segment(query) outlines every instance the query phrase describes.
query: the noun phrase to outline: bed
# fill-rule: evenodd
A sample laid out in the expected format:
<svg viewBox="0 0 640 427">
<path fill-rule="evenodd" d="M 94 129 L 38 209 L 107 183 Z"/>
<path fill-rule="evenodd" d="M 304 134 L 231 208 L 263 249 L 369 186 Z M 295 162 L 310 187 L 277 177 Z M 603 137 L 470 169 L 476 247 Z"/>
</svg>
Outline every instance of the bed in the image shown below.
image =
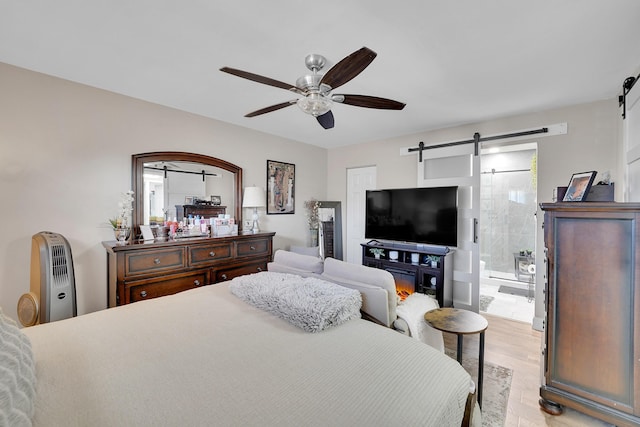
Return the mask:
<svg viewBox="0 0 640 427">
<path fill-rule="evenodd" d="M 30 343 L 35 361 L 35 387 L 32 421 L 34 426 L 181 426 L 185 425 L 338 426 L 380 425 L 461 426 L 468 405 L 470 377 L 454 360 L 425 344 L 372 322 L 357 318 L 348 319 L 317 332 L 309 332 L 270 312 L 256 307 L 232 293 L 235 280 L 20 330 Z"/>
</svg>

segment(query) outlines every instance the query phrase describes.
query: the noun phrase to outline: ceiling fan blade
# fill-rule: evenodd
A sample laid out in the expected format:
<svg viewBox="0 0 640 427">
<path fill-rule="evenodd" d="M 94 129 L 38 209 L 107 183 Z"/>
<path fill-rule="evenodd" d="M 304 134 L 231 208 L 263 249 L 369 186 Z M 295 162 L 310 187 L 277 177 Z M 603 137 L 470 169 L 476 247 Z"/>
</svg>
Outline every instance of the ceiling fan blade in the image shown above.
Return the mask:
<svg viewBox="0 0 640 427">
<path fill-rule="evenodd" d="M 374 60 L 377 55 L 373 50 L 364 47 L 359 50 L 349 55 L 343 59 L 326 72 L 320 83 L 328 85 L 333 89 L 343 85 L 358 75 Z"/>
<path fill-rule="evenodd" d="M 326 113 L 316 117 L 317 120 L 324 129 L 330 129 L 334 127 L 334 117 L 331 111 L 329 111 Z"/>
<path fill-rule="evenodd" d="M 293 85 L 286 83 L 273 79 L 256 74 L 241 70 L 228 67 L 224 67 L 219 69 L 220 71 L 234 75 L 243 78 L 267 85 L 272 86 L 299 93 L 304 95 L 305 91 Z"/>
<path fill-rule="evenodd" d="M 274 105 L 257 110 L 249 113 L 244 116 L 245 117 L 254 117 L 260 115 L 278 110 L 289 106 L 294 104 L 298 101 L 296 100 L 293 100 L 289 101 Z"/>
<path fill-rule="evenodd" d="M 372 96 L 358 95 L 349 95 L 345 94 L 337 95 L 338 94 L 332 96 L 333 101 L 355 106 L 369 108 L 396 110 L 402 110 L 406 104 L 394 100 Z"/>
</svg>

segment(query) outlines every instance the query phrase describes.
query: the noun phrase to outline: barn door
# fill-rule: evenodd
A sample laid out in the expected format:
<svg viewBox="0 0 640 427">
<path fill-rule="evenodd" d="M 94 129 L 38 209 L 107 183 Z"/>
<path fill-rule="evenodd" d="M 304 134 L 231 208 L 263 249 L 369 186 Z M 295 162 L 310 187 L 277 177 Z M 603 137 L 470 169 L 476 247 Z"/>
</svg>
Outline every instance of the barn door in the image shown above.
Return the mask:
<svg viewBox="0 0 640 427">
<path fill-rule="evenodd" d="M 624 193 L 624 200 L 630 202 L 640 202 L 640 83 L 637 82 L 626 95 L 626 116 L 623 122 L 623 129 L 625 152 L 627 174 L 626 187 Z"/>
<path fill-rule="evenodd" d="M 450 147 L 436 148 L 423 151 L 421 163 L 417 155 L 418 167 L 418 187 L 458 186 L 458 244 L 453 253 L 453 299 L 454 307 L 479 312 L 479 241 L 478 243 L 480 188 L 480 156 L 475 155 L 475 144 L 464 144 Z"/>
</svg>

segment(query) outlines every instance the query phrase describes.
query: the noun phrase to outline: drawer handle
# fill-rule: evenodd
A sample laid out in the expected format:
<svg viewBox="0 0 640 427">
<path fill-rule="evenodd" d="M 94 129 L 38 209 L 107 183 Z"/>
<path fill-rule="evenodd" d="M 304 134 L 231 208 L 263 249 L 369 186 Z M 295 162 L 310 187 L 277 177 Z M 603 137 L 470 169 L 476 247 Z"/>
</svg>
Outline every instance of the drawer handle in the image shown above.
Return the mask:
<svg viewBox="0 0 640 427">
<path fill-rule="evenodd" d="M 143 291 L 140 292 L 140 296 L 143 298 L 145 298 L 147 296 L 147 292 L 143 290 Z"/>
<path fill-rule="evenodd" d="M 222 274 L 221 277 L 223 280 L 227 280 L 227 276 L 226 274 Z"/>
<path fill-rule="evenodd" d="M 195 287 L 200 286 L 200 284 L 201 284 L 199 280 L 195 279 L 197 280 L 194 280 L 194 285 L 197 286 Z"/>
<path fill-rule="evenodd" d="M 209 251 L 209 256 L 212 257 L 216 256 L 215 255 L 215 252 L 211 251 L 210 253 Z"/>
<path fill-rule="evenodd" d="M 261 267 L 257 267 L 257 271 L 260 272 L 262 272 L 262 268 Z"/>
<path fill-rule="evenodd" d="M 250 250 L 252 250 L 252 251 L 257 249 L 253 246 L 250 246 Z"/>
<path fill-rule="evenodd" d="M 159 258 L 155 258 L 157 259 L 154 259 L 154 263 L 157 265 L 161 264 L 159 263 L 161 262 Z"/>
</svg>

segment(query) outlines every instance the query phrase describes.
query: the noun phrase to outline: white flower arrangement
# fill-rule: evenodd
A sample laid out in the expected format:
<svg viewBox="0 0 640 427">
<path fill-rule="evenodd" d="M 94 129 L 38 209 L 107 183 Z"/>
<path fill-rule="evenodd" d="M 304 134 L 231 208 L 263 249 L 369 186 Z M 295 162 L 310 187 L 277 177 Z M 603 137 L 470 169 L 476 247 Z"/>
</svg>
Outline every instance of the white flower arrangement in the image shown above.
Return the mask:
<svg viewBox="0 0 640 427">
<path fill-rule="evenodd" d="M 132 206 L 134 199 L 134 192 L 130 190 L 121 194 L 120 200 L 118 204 L 118 215 L 114 218 L 110 218 L 109 221 L 114 229 L 121 228 L 128 228 L 128 220 L 133 208 Z"/>
</svg>

